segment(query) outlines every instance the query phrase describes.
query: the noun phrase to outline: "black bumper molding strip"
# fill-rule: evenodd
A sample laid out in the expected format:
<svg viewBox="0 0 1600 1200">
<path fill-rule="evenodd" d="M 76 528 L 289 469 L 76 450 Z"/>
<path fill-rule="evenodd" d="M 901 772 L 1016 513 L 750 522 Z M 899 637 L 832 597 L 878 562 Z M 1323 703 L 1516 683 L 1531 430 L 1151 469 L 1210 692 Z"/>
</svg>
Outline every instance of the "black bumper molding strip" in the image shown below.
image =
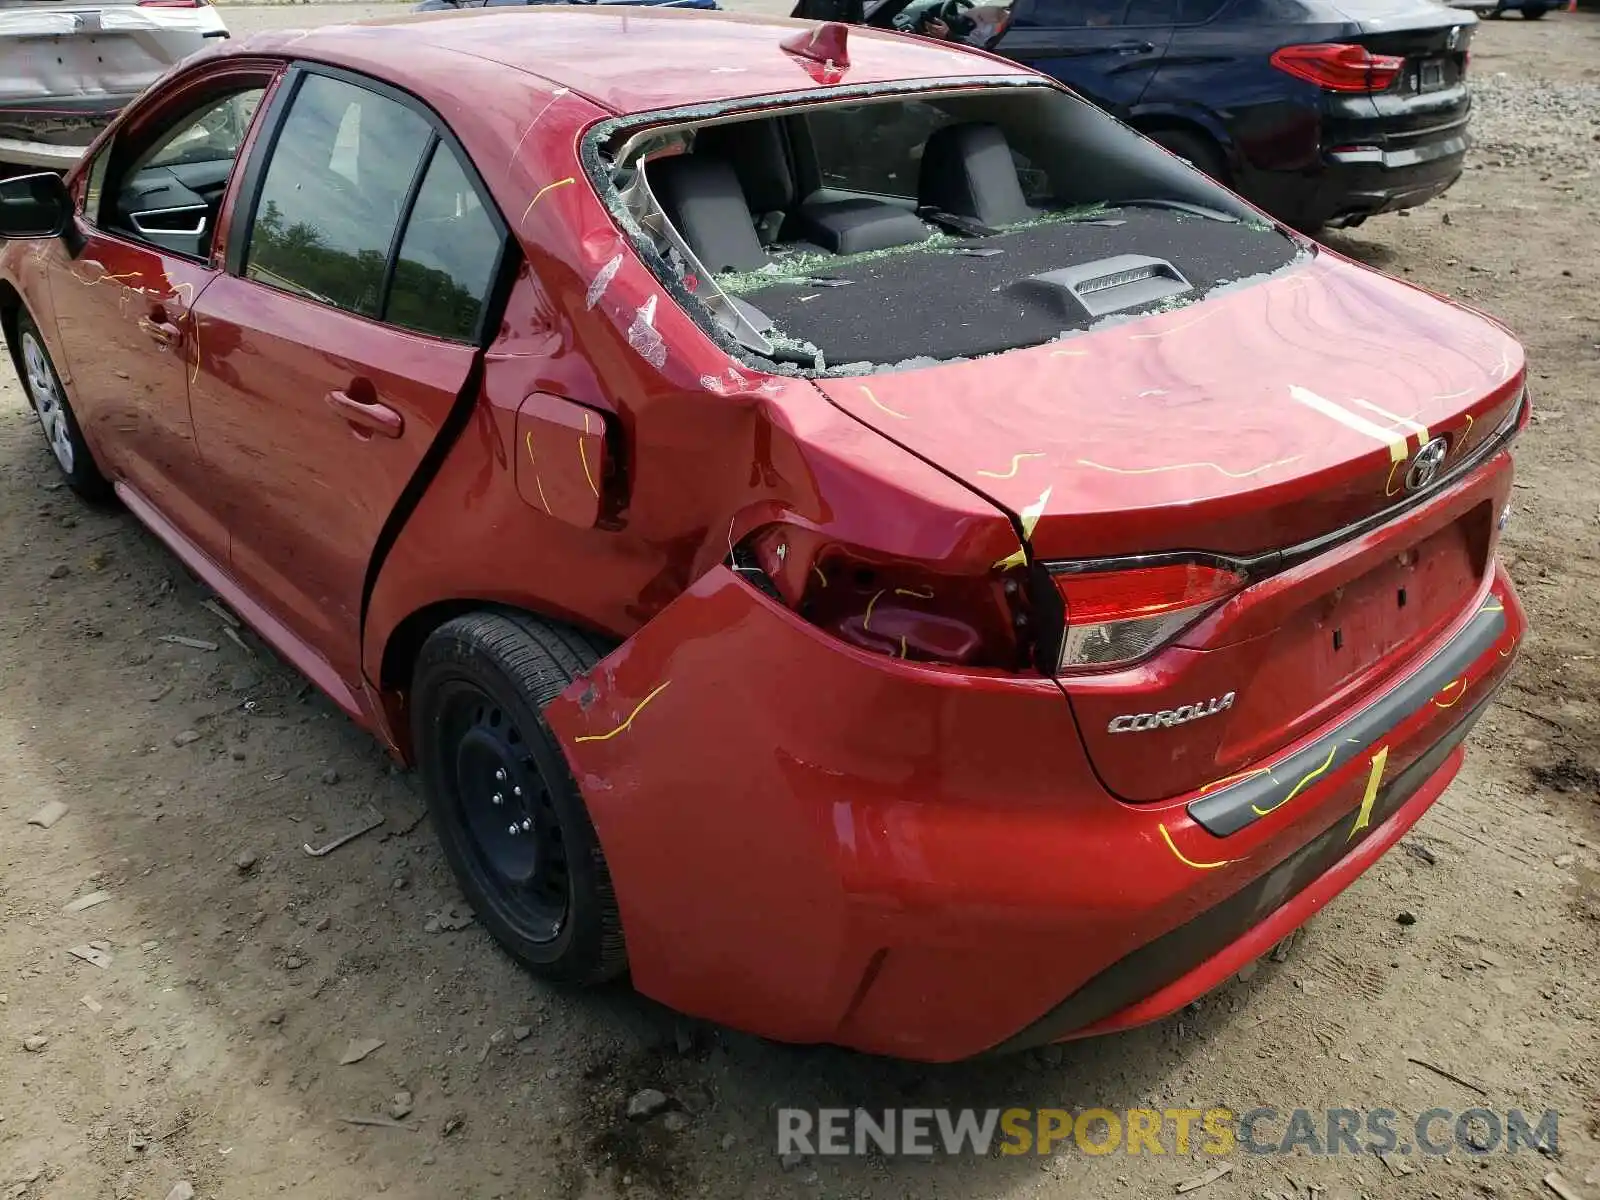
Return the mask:
<svg viewBox="0 0 1600 1200">
<path fill-rule="evenodd" d="M 1312 742 L 1269 770 L 1252 774 L 1192 801 L 1187 807 L 1188 815 L 1205 830 L 1219 837 L 1231 836 L 1282 806 L 1314 782 L 1358 757 L 1463 675 L 1467 668 L 1499 640 L 1507 624 L 1500 597 L 1493 595 L 1468 623 L 1446 646 L 1392 690 L 1324 736 Z"/>
</svg>

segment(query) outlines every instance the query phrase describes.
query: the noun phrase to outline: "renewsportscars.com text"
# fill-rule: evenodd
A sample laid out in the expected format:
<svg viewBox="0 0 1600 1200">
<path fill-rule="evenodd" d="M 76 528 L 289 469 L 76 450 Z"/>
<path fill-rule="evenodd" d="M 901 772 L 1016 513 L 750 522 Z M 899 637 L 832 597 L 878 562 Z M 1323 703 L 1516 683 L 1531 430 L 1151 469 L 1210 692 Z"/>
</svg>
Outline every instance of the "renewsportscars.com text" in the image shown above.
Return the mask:
<svg viewBox="0 0 1600 1200">
<path fill-rule="evenodd" d="M 1558 1150 L 1559 1115 L 1550 1109 L 1531 1117 L 1518 1110 L 1430 1108 L 1412 1117 L 1384 1108 L 1279 1109 L 1262 1106 L 1241 1111 L 1228 1108 L 1106 1109 L 1011 1108 L 1007 1109 L 778 1109 L 778 1152 L 826 1156 L 880 1155 L 1053 1155 L 1074 1150 L 1089 1155 L 1277 1155 L 1298 1152 L 1316 1155 L 1410 1154 L 1441 1155 L 1459 1151 L 1474 1155 L 1531 1150 L 1553 1153 Z"/>
</svg>

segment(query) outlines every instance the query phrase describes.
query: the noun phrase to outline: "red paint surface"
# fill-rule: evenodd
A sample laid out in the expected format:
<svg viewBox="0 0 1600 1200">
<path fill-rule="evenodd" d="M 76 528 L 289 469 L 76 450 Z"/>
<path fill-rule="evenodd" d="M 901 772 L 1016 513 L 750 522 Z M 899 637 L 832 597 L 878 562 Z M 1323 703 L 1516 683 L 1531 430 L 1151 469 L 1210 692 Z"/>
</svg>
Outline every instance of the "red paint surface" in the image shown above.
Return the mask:
<svg viewBox="0 0 1600 1200">
<path fill-rule="evenodd" d="M 1060 684 L 1029 669 L 932 666 L 851 647 L 738 580 L 721 563 L 748 534 L 772 525 L 763 545 L 833 546 L 894 573 L 914 609 L 926 592 L 905 571 L 999 595 L 995 564 L 1019 551 L 1015 519 L 1047 493 L 1032 549 L 1046 558 L 1173 548 L 1274 549 L 1395 502 L 1389 446 L 1292 398 L 1294 385 L 1354 412 L 1358 401 L 1453 439 L 1452 463 L 1490 433 L 1521 382 L 1521 350 L 1492 322 L 1329 255 L 1183 310 L 978 362 L 822 384 L 765 375 L 728 358 L 662 290 L 586 182 L 577 151 L 584 131 L 612 113 L 820 89 L 814 70 L 780 47 L 794 24 L 695 14 L 557 10 L 480 13 L 261 36 L 190 62 L 128 111 L 107 137 L 156 121 L 170 102 L 242 68 L 267 78 L 292 56 L 369 72 L 415 93 L 451 124 L 526 256 L 498 329 L 482 353 L 355 318 L 226 273 L 219 255 L 198 265 L 87 228 L 76 257 L 63 242 L 0 248 L 0 272 L 42 324 L 87 437 L 134 512 L 343 708 L 405 755 L 407 651 L 441 617 L 481 603 L 508 604 L 618 638 L 622 647 L 549 709 L 611 862 L 637 986 L 688 1011 L 771 1035 L 946 1060 L 994 1046 L 1110 963 L 1236 890 L 1357 805 L 1365 783 L 1358 765 L 1331 775 L 1255 825 L 1221 842 L 1188 821 L 1182 806 L 1194 779 L 1281 753 L 1426 659 L 1494 583 L 1508 610 L 1508 635 L 1458 690 L 1481 697 L 1503 677 L 1524 622 L 1506 581 L 1492 572 L 1493 520 L 1511 482 L 1504 453 L 1390 527 L 1250 589 L 1138 670 Z M 1393 584 L 1384 561 L 1426 536 L 1445 539 L 1422 570 L 1450 594 L 1354 675 L 1326 674 L 1324 703 L 1294 693 L 1329 590 Z M 1163 748 L 1133 738 L 1126 763 L 1094 736 L 1106 713 L 1237 686 L 1247 656 L 1256 674 L 1238 707 L 1257 716 Z M 1103 1026 L 1158 1016 L 1333 894 L 1435 796 L 1455 761 L 1326 878 L 1224 954 Z M 852 30 L 843 85 L 1027 73 L 944 45 Z M 522 460 L 529 432 L 566 442 L 557 503 L 533 504 Z M 1425 709 L 1391 738 L 1391 771 L 1401 770 L 1440 735 L 1450 714 Z M 352 425 L 339 391 L 392 409 L 399 437 Z M 395 507 L 430 450 L 440 462 L 408 514 Z M 665 357 L 634 337 L 644 311 Z"/>
</svg>

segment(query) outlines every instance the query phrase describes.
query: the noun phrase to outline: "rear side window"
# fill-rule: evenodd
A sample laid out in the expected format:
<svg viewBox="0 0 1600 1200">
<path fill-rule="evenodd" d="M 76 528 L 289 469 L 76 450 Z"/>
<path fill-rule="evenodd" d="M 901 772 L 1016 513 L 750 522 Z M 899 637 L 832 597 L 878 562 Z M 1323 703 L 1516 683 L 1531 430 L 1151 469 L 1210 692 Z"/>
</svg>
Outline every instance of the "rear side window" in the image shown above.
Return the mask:
<svg viewBox="0 0 1600 1200">
<path fill-rule="evenodd" d="M 379 317 L 391 248 L 412 183 L 434 136 L 428 121 L 407 106 L 338 80 L 312 74 L 301 84 L 285 120 L 264 175 L 247 251 L 246 274 L 251 278 L 363 316 Z"/>
<path fill-rule="evenodd" d="M 501 245 L 498 230 L 452 150 L 440 142 L 435 151 L 411 213 L 397 259 L 385 319 L 400 327 L 455 340 L 469 340 L 475 335 L 494 276 Z"/>
<path fill-rule="evenodd" d="M 1209 21 L 1221 13 L 1227 5 L 1228 0 L 1179 0 L 1179 10 L 1178 23 L 1185 25 L 1201 24 Z"/>
</svg>

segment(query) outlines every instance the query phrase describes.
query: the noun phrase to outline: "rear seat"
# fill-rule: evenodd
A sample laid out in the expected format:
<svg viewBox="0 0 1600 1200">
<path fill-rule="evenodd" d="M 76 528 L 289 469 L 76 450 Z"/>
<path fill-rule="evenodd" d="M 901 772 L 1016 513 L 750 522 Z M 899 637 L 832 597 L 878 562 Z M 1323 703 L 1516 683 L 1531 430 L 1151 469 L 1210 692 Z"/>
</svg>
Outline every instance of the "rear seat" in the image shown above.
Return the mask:
<svg viewBox="0 0 1600 1200">
<path fill-rule="evenodd" d="M 1038 216 L 1026 201 L 1008 142 L 1001 128 L 987 123 L 965 123 L 945 126 L 933 132 L 925 145 L 919 177 L 919 204 L 973 220 L 996 229 Z"/>
<path fill-rule="evenodd" d="M 711 126 L 698 132 L 691 154 L 653 160 L 648 169 L 653 188 L 667 215 L 709 272 L 758 269 L 769 261 L 763 247 L 779 244 L 846 255 L 926 241 L 930 230 L 914 213 L 881 201 L 864 198 L 799 203 L 782 125 L 775 119 Z"/>
</svg>

